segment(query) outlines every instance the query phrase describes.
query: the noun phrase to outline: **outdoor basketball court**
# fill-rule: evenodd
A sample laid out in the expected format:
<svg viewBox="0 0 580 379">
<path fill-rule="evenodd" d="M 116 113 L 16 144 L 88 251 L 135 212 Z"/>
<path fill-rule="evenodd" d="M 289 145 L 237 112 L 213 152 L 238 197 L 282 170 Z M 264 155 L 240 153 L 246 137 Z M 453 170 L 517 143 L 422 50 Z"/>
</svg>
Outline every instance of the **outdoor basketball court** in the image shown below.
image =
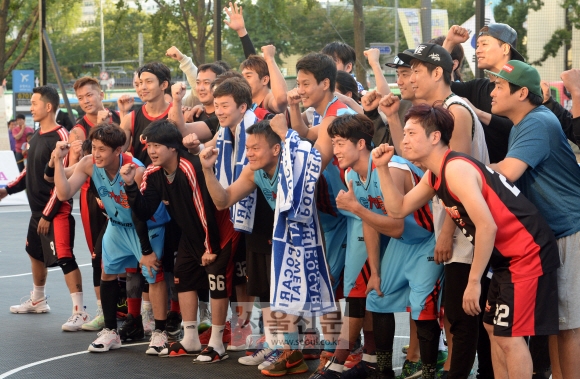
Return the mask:
<svg viewBox="0 0 580 379">
<path fill-rule="evenodd" d="M 5 348 L 0 356 L 0 378 L 135 378 L 139 377 L 176 378 L 258 378 L 263 377 L 254 366 L 244 366 L 236 362 L 243 352 L 231 353 L 228 360 L 215 364 L 192 364 L 192 357 L 161 358 L 144 354 L 149 341 L 127 345 L 120 349 L 100 354 L 87 352 L 87 347 L 96 337 L 96 332 L 62 332 L 61 326 L 71 314 L 72 304 L 60 268 L 49 269 L 46 291 L 51 312 L 46 314 L 12 314 L 9 310 L 10 305 L 18 304 L 23 296 L 28 297 L 32 287 L 29 259 L 24 248 L 30 214 L 28 206 L 2 206 L 0 211 L 0 322 L 4 335 L 3 339 Z M 75 254 L 82 273 L 85 304 L 88 312 L 94 314 L 96 303 L 92 282 L 92 270 L 88 251 L 82 230 L 77 201 L 75 201 L 74 213 L 76 222 Z M 396 373 L 400 371 L 404 358 L 401 349 L 408 341 L 408 314 L 397 314 L 397 328 L 393 361 Z M 319 365 L 317 361 L 306 361 L 312 371 Z M 292 375 L 293 378 L 307 378 L 310 374 Z"/>
</svg>

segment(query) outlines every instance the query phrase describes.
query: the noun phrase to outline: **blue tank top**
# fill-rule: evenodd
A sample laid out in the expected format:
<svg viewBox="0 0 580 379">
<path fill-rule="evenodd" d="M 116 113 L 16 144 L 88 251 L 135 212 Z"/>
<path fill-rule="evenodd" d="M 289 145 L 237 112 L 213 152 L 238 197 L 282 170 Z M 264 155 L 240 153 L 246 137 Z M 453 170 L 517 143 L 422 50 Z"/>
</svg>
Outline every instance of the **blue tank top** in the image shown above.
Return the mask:
<svg viewBox="0 0 580 379">
<path fill-rule="evenodd" d="M 279 178 L 278 172 L 279 166 L 278 164 L 274 176 L 270 179 L 268 175 L 265 171 L 261 169 L 254 172 L 254 181 L 257 187 L 260 188 L 266 200 L 273 210 L 275 210 L 277 193 L 277 190 Z"/>
<path fill-rule="evenodd" d="M 110 221 L 113 225 L 128 228 L 133 228 L 132 212 L 128 202 L 128 199 L 124 189 L 124 183 L 119 171 L 124 164 L 133 163 L 140 167 L 144 166 L 142 162 L 127 154 L 121 154 L 119 169 L 113 179 L 109 180 L 104 168 L 100 168 L 93 164 L 93 172 L 92 179 L 102 201 Z M 158 208 L 152 219 L 147 222 L 149 228 L 151 228 L 165 224 L 171 219 L 162 202 Z"/>
<path fill-rule="evenodd" d="M 363 183 L 358 174 L 352 169 L 347 170 L 346 175 L 346 181 L 353 180 L 353 188 L 356 197 L 360 203 L 368 209 L 379 214 L 387 215 L 383 202 L 383 196 L 380 185 L 378 174 L 372 160 L 372 154 L 369 158 L 367 178 Z M 432 237 L 433 231 L 433 224 L 430 203 L 411 214 L 405 217 L 403 234 L 398 240 L 407 244 L 416 244 L 424 242 L 427 239 Z M 393 156 L 388 166 L 408 171 L 411 173 L 413 185 L 416 185 L 420 180 L 423 174 L 421 170 L 405 159 L 398 156 Z"/>
</svg>

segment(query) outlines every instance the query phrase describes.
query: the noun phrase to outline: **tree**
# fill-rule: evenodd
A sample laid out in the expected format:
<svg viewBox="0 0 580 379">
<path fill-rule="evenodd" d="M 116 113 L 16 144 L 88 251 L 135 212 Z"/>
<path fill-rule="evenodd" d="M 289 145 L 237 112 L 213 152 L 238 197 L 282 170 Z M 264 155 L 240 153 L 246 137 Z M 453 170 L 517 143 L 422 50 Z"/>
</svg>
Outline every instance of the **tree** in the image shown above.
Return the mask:
<svg viewBox="0 0 580 379">
<path fill-rule="evenodd" d="M 560 6 L 565 9 L 565 28 L 560 28 L 554 31 L 549 41 L 544 45 L 542 56 L 531 64 L 540 66 L 550 57 L 556 57 L 561 47 L 564 46 L 567 53 L 571 48 L 573 28 L 580 29 L 580 4 L 575 0 L 564 0 Z M 569 61 L 566 58 L 564 70 L 568 70 L 572 68 Z"/>
<path fill-rule="evenodd" d="M 0 2 L 0 82 L 1 84 L 11 71 L 16 68 L 27 52 L 36 35 L 36 27 L 39 15 L 38 2 L 32 2 L 24 0 L 11 1 L 9 0 L 4 0 Z M 3 86 L 0 86 L 0 150 L 9 150 L 10 146 L 8 136 L 6 115 L 4 111 L 5 107 Z"/>
<path fill-rule="evenodd" d="M 494 9 L 494 16 L 496 22 L 507 24 L 514 28 L 518 35 L 518 50 L 527 61 L 527 47 L 523 42 L 527 35 L 527 31 L 524 25 L 529 10 L 538 11 L 544 4 L 542 0 L 502 0 Z"/>
<path fill-rule="evenodd" d="M 354 40 L 354 48 L 356 53 L 357 63 L 354 68 L 356 75 L 362 83 L 365 88 L 368 88 L 366 81 L 366 73 L 364 52 L 365 48 L 365 24 L 363 12 L 363 0 L 353 0 L 353 18 Z"/>
<path fill-rule="evenodd" d="M 455 25 L 461 25 L 475 14 L 475 2 L 472 0 L 435 0 L 432 4 L 433 9 L 446 9 L 448 14 L 448 20 L 450 26 Z"/>
</svg>

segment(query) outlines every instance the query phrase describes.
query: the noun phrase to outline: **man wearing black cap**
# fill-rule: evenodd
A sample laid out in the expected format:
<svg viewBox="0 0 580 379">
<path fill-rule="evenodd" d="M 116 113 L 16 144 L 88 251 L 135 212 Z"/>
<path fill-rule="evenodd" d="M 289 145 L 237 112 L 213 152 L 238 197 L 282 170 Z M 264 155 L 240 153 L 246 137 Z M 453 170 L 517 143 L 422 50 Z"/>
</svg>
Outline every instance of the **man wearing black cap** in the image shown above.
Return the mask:
<svg viewBox="0 0 580 379">
<path fill-rule="evenodd" d="M 580 168 L 555 116 L 541 104 L 543 100 L 539 74 L 535 68 L 523 62 L 513 60 L 506 63 L 498 74 L 487 71 L 496 86 L 492 94 L 492 112 L 509 118 L 514 124 L 510 136 L 507 157 L 492 168 L 504 175 L 507 179 L 516 184 L 518 189 L 536 206 L 556 236 L 562 264 L 558 271 L 559 325 L 558 343 L 560 364 L 564 378 L 576 377 L 580 365 L 577 358 L 580 353 L 580 301 L 577 294 L 580 289 L 580 281 L 577 274 L 580 264 L 580 199 Z M 536 318 L 545 317 L 542 312 Z"/>
</svg>

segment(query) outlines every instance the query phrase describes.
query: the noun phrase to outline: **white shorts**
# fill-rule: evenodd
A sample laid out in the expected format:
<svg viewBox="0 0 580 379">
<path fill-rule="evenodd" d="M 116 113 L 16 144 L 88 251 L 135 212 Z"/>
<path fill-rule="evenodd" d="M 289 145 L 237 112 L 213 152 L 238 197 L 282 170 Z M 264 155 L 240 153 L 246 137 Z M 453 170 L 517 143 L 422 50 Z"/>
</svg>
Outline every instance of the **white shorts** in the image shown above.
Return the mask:
<svg viewBox="0 0 580 379">
<path fill-rule="evenodd" d="M 560 268 L 557 270 L 559 307 L 559 330 L 566 330 L 575 329 L 580 327 L 580 291 L 580 251 L 580 232 L 568 236 L 557 239 L 560 258 Z"/>
</svg>

